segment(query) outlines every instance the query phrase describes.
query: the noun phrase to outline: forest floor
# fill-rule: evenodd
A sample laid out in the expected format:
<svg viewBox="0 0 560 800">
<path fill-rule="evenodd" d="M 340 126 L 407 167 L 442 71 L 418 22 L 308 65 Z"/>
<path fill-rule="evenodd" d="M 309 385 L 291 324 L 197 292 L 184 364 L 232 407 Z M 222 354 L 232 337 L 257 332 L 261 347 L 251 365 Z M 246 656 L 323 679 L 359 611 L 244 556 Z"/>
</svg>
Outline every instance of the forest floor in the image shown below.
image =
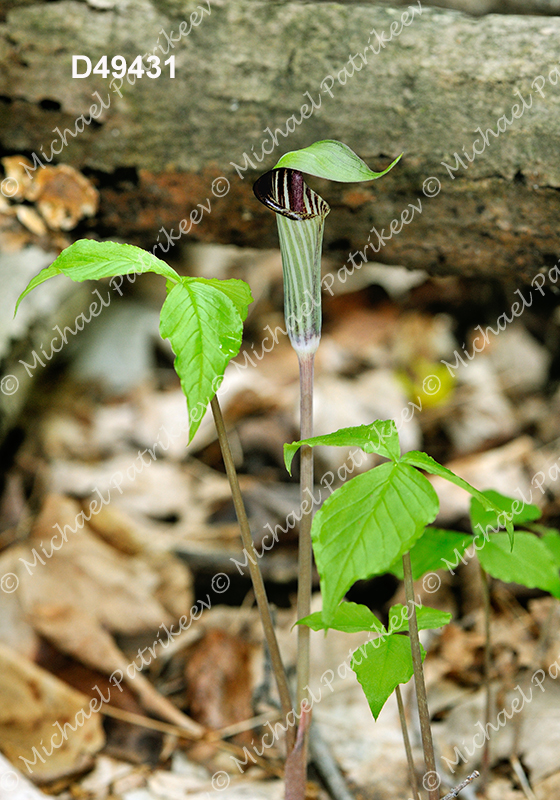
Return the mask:
<svg viewBox="0 0 560 800">
<path fill-rule="evenodd" d="M 46 794 L 70 800 L 282 799 L 282 740 L 265 749 L 258 744 L 279 718 L 275 691 L 247 571 L 220 453 L 209 413 L 190 446 L 186 430 L 187 410 L 172 364 L 172 353 L 158 336 L 158 310 L 166 289 L 155 276 L 144 276 L 120 295 L 105 282 L 98 287 L 111 304 L 68 343 L 61 356 L 36 371 L 26 405 L 2 444 L 3 480 L 0 501 L 0 748 L 11 764 L 0 762 L 0 795 L 15 800 Z M 324 298 L 324 332 L 316 363 L 315 432 L 322 433 L 379 419 L 396 419 L 403 449 L 423 449 L 480 489 L 493 489 L 540 505 L 543 524 L 553 528 L 560 520 L 560 388 L 560 321 L 554 292 L 522 287 L 528 308 L 509 322 L 516 289 L 465 278 L 435 278 L 400 268 L 369 264 Z M 270 529 L 281 531 L 278 542 L 261 559 L 285 663 L 293 674 L 295 660 L 298 476 L 289 477 L 283 465 L 283 444 L 298 438 L 298 367 L 283 328 L 280 252 L 192 245 L 182 250 L 173 265 L 185 274 L 247 279 L 253 295 L 242 352 L 228 368 L 220 394 L 257 549 Z M 460 796 L 507 800 L 560 798 L 560 684 L 553 671 L 560 652 L 558 601 L 541 591 L 495 581 L 491 584 L 492 692 L 496 732 L 492 734 L 486 795 L 475 782 Z M 308 797 L 326 798 L 325 769 L 337 763 L 355 799 L 410 798 L 396 702 L 391 697 L 376 723 L 354 675 L 347 667 L 349 651 L 364 642 L 363 634 L 311 633 L 315 731 Z M 475 557 L 453 570 L 440 570 L 438 589 L 417 583 L 416 590 L 424 603 L 453 613 L 451 624 L 424 637 L 428 693 L 443 795 L 481 764 L 484 709 L 484 595 Z M 349 450 L 317 448 L 314 491 L 323 501 L 339 483 L 377 464 L 373 456 L 352 458 Z M 390 575 L 359 583 L 348 598 L 368 605 L 385 622 L 389 604 L 404 601 L 403 585 Z M 469 497 L 458 488 L 434 478 L 442 507 L 435 525 L 467 532 Z M 420 739 L 411 684 L 403 688 L 414 752 L 421 776 Z M 313 608 L 321 608 L 316 575 Z M 326 259 L 325 271 L 339 266 Z"/>
</svg>

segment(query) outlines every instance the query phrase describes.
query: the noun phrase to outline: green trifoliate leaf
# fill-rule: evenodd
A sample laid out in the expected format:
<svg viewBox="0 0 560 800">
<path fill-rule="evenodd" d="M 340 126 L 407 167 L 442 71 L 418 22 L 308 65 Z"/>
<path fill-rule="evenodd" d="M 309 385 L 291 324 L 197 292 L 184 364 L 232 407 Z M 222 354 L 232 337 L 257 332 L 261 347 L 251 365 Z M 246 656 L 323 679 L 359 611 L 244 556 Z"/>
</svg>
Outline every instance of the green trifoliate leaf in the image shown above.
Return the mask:
<svg viewBox="0 0 560 800">
<path fill-rule="evenodd" d="M 356 446 L 368 453 L 376 453 L 396 462 L 400 456 L 400 446 L 396 426 L 393 420 L 378 420 L 369 425 L 363 425 L 354 427 L 344 428 L 332 433 L 290 443 L 284 445 L 284 459 L 287 470 L 291 473 L 291 465 L 298 448 L 305 444 L 311 446 L 324 445 L 345 447 L 350 446 Z"/>
<path fill-rule="evenodd" d="M 499 508 L 481 492 L 473 487 L 467 482 L 423 452 L 417 451 L 410 451 L 403 456 L 402 461 L 424 470 L 431 474 L 439 476 L 460 487 L 469 493 L 481 503 L 484 508 L 498 513 L 502 510 Z M 511 542 L 513 543 L 513 527 L 511 520 L 506 522 L 506 527 L 509 534 Z"/>
<path fill-rule="evenodd" d="M 354 652 L 351 667 L 356 674 L 358 680 L 361 685 L 373 715 L 377 719 L 385 703 L 397 686 L 408 682 L 413 674 L 413 668 L 410 641 L 408 637 L 396 634 L 381 637 L 362 646 Z M 421 645 L 422 661 L 426 654 Z"/>
<path fill-rule="evenodd" d="M 169 292 L 161 311 L 160 332 L 163 338 L 168 338 L 176 355 L 175 364 L 187 402 L 189 414 L 189 442 L 193 438 L 200 424 L 208 403 L 214 395 L 228 363 L 238 353 L 241 344 L 243 321 L 246 317 L 248 304 L 252 301 L 249 287 L 240 280 L 220 281 L 184 277 Z"/>
<path fill-rule="evenodd" d="M 457 566 L 466 548 L 473 542 L 472 536 L 442 529 L 428 527 L 410 551 L 413 580 L 417 580 L 427 573 L 448 567 L 449 562 Z M 388 571 L 403 580 L 403 570 L 402 559 L 398 559 Z"/>
<path fill-rule="evenodd" d="M 350 602 L 343 602 L 338 607 L 335 612 L 334 616 L 329 624 L 324 621 L 322 612 L 316 612 L 299 620 L 296 624 L 304 624 L 316 631 L 333 629 L 349 633 L 368 631 L 376 631 L 381 633 L 385 631 L 384 626 L 367 606 Z"/>
<path fill-rule="evenodd" d="M 435 519 L 439 508 L 437 495 L 428 480 L 408 464 L 390 462 L 383 464 L 346 482 L 330 496 L 316 514 L 312 526 L 313 547 L 320 577 L 323 602 L 323 618 L 330 626 L 338 605 L 351 585 L 358 580 L 387 572 L 396 559 L 409 550 L 422 533 L 426 525 Z"/>
<path fill-rule="evenodd" d="M 548 548 L 552 555 L 557 568 L 560 568 L 560 533 L 555 529 L 544 529 L 542 540 L 546 547 Z"/>
<path fill-rule="evenodd" d="M 508 520 L 514 525 L 519 525 L 539 519 L 542 513 L 538 506 L 502 494 L 493 490 L 487 490 L 482 493 L 500 511 L 496 512 L 492 509 L 485 509 L 477 498 L 472 497 L 470 509 L 470 515 L 471 525 L 475 533 L 490 533 L 500 528 L 505 528 Z"/>
<path fill-rule="evenodd" d="M 452 614 L 450 613 L 424 606 L 419 608 L 413 607 L 416 614 L 419 630 L 432 629 L 437 629 L 447 624 L 452 619 Z M 412 612 L 409 606 L 405 606 L 401 604 L 396 604 L 390 608 L 388 630 L 390 634 L 394 633 L 407 632 L 409 629 L 409 619 Z"/>
<path fill-rule="evenodd" d="M 153 272 L 162 275 L 175 284 L 181 277 L 168 265 L 145 250 L 131 245 L 112 242 L 99 242 L 92 240 L 82 239 L 67 247 L 49 267 L 42 270 L 36 277 L 32 279 L 17 301 L 16 312 L 22 299 L 35 288 L 50 278 L 60 274 L 63 274 L 75 281 L 91 280 L 135 273 Z"/>
<path fill-rule="evenodd" d="M 253 300 L 249 286 L 245 281 L 236 279 L 196 279 L 205 285 L 213 287 L 217 289 L 227 296 L 234 304 L 242 321 L 246 320 L 248 312 L 248 307 Z"/>
<path fill-rule="evenodd" d="M 513 547 L 511 550 L 506 534 L 499 533 L 490 535 L 488 540 L 478 552 L 479 561 L 484 570 L 493 577 L 508 583 L 512 582 L 520 584 L 530 588 L 538 588 L 547 592 L 560 599 L 560 580 L 556 563 L 552 554 L 544 542 L 535 535 L 517 530 Z"/>
<path fill-rule="evenodd" d="M 402 154 L 395 159 L 383 172 L 375 172 L 345 144 L 336 140 L 322 140 L 302 149 L 290 152 L 282 156 L 276 165 L 275 169 L 283 167 L 295 170 L 318 177 L 341 182 L 357 182 L 374 180 L 386 174 L 400 159 Z"/>
</svg>

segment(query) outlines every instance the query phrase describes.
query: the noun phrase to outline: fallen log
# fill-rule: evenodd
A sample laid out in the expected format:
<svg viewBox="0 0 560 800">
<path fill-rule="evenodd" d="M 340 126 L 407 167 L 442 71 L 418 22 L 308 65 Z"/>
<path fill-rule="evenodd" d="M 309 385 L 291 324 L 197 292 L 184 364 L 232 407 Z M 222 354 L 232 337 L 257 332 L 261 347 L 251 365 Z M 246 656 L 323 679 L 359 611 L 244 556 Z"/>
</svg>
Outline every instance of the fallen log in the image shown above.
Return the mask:
<svg viewBox="0 0 560 800">
<path fill-rule="evenodd" d="M 494 16 L 473 19 L 456 12 L 423 8 L 418 1 L 404 8 L 328 3 L 268 3 L 249 0 L 202 0 L 198 3 L 173 0 L 106 0 L 87 3 L 67 1 L 15 4 L 0 30 L 2 143 L 7 152 L 28 154 L 37 169 L 50 161 L 68 163 L 95 177 L 101 193 L 100 213 L 93 224 L 98 232 L 138 243 L 165 257 L 170 237 L 267 247 L 277 243 L 274 218 L 252 197 L 251 182 L 284 152 L 326 137 L 344 140 L 377 170 L 403 151 L 404 157 L 391 173 L 375 183 L 358 186 L 314 182 L 333 208 L 325 233 L 325 249 L 342 262 L 371 241 L 380 248 L 368 258 L 443 273 L 526 280 L 559 257 L 560 164 L 557 157 L 560 97 L 557 43 L 560 37 L 560 18 Z M 72 77 L 72 55 L 87 55 L 93 66 L 104 55 L 123 55 L 129 66 L 136 55 L 158 54 L 164 74 L 157 78 Z M 175 56 L 175 79 L 163 62 Z"/>
</svg>

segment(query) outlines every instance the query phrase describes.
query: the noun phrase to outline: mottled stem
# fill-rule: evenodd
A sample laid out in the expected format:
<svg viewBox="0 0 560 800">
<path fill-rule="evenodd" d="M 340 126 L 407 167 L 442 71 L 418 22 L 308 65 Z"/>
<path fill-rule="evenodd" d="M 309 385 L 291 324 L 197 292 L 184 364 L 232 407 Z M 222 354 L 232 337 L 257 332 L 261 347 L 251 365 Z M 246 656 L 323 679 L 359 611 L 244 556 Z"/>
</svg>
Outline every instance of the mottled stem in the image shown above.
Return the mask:
<svg viewBox="0 0 560 800">
<path fill-rule="evenodd" d="M 407 604 L 414 612 L 409 615 L 409 628 L 415 684 L 426 773 L 423 781 L 424 787 L 428 792 L 429 800 L 439 800 L 439 785 L 438 774 L 436 768 L 426 689 L 425 685 L 417 621 L 414 600 L 414 590 L 410 554 L 406 553 L 403 557 L 404 582 Z"/>
<path fill-rule="evenodd" d="M 300 485 L 300 494 L 302 513 L 300 525 L 299 544 L 297 614 L 299 619 L 310 614 L 312 583 L 312 543 L 311 538 L 313 475 L 313 452 L 311 447 L 305 445 L 301 448 Z M 314 355 L 299 355 L 300 380 L 300 438 L 305 439 L 313 436 L 313 389 Z M 310 671 L 310 628 L 301 624 L 298 628 L 297 687 L 297 699 L 298 705 L 307 697 Z"/>
<path fill-rule="evenodd" d="M 226 471 L 229 481 L 234 505 L 240 528 L 243 546 L 248 555 L 248 565 L 259 612 L 280 698 L 282 714 L 287 720 L 292 711 L 292 702 L 287 679 L 280 652 L 265 588 L 245 508 L 221 410 L 217 396 L 211 400 L 211 406 Z M 287 752 L 294 748 L 295 736 L 294 726 L 289 726 L 286 735 Z"/>
<path fill-rule="evenodd" d="M 395 690 L 404 744 L 407 760 L 410 783 L 414 800 L 420 800 L 419 789 L 415 771 L 414 764 L 407 723 L 405 710 L 400 685 L 397 685 Z"/>
</svg>

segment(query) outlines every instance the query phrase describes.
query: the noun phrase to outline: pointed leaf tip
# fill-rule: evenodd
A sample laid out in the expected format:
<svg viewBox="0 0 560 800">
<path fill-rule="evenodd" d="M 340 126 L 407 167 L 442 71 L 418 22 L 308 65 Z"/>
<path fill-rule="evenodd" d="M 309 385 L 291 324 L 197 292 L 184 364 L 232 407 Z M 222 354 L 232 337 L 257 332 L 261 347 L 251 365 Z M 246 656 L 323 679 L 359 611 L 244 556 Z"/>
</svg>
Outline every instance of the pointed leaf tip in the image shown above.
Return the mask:
<svg viewBox="0 0 560 800">
<path fill-rule="evenodd" d="M 151 253 L 132 245 L 108 241 L 102 242 L 86 239 L 82 239 L 75 242 L 64 250 L 49 267 L 44 268 L 38 275 L 33 278 L 17 300 L 16 313 L 22 299 L 39 285 L 58 274 L 63 274 L 75 281 L 95 280 L 106 277 L 151 272 L 162 275 L 175 284 L 181 279 L 176 271 Z"/>
<path fill-rule="evenodd" d="M 375 180 L 389 172 L 402 157 L 402 153 L 384 170 L 380 172 L 374 172 L 368 166 L 352 149 L 342 142 L 335 140 L 322 140 L 302 149 L 290 152 L 281 157 L 274 169 L 285 167 L 318 177 L 341 182 L 355 182 Z"/>
</svg>

